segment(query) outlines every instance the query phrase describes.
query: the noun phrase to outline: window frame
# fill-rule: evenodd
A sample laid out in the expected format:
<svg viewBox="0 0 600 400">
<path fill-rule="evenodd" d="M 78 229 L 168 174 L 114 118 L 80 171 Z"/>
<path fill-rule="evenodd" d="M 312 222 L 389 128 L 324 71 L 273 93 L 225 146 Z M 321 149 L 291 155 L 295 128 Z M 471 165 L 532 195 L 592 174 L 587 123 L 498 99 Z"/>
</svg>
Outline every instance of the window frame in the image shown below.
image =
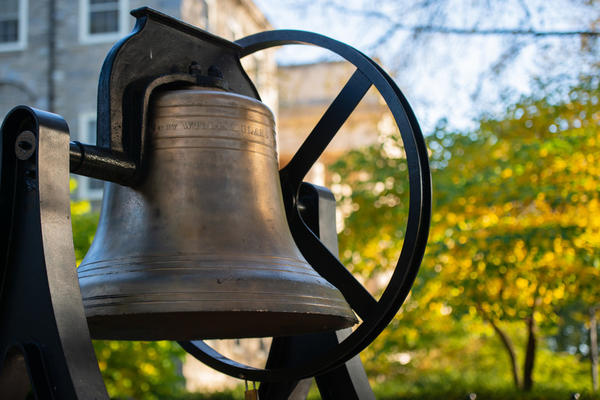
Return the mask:
<svg viewBox="0 0 600 400">
<path fill-rule="evenodd" d="M 12 42 L 0 43 L 0 52 L 15 51 L 21 51 L 27 48 L 28 20 L 28 0 L 17 0 L 18 4 L 18 37 L 17 41 Z"/>
<path fill-rule="evenodd" d="M 90 33 L 90 0 L 79 0 L 79 39 L 81 43 L 88 44 L 112 42 L 117 40 L 124 36 L 127 32 L 128 0 L 116 0 L 118 3 L 118 11 L 119 15 L 118 20 L 118 30 L 114 32 L 102 33 Z"/>
</svg>

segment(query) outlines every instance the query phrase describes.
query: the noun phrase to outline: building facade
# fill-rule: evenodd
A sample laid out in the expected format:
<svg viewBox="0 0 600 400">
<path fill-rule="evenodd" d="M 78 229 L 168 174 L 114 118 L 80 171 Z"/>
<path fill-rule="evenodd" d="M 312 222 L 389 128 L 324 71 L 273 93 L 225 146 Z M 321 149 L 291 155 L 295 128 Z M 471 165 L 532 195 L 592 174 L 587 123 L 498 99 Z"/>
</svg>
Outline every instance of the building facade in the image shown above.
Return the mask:
<svg viewBox="0 0 600 400">
<path fill-rule="evenodd" d="M 135 19 L 129 14 L 129 10 L 143 6 L 148 6 L 229 39 L 234 40 L 255 32 L 271 29 L 267 20 L 252 2 L 247 0 L 0 0 L 0 115 L 2 119 L 14 105 L 26 104 L 62 115 L 69 125 L 73 140 L 95 144 L 97 88 L 99 73 L 105 56 L 116 41 L 128 34 L 134 25 Z M 272 50 L 248 57 L 244 64 L 263 96 L 265 101 L 273 107 L 277 105 L 277 85 L 267 78 L 275 74 L 276 66 Z M 79 183 L 75 197 L 99 200 L 102 194 L 102 184 L 84 177 L 77 177 Z"/>
<path fill-rule="evenodd" d="M 293 155 L 355 71 L 355 66 L 346 62 L 318 62 L 318 63 L 284 66 L 278 66 L 278 86 L 279 114 L 278 125 L 280 153 L 280 164 L 285 165 Z M 350 150 L 368 146 L 377 141 L 382 129 L 381 124 L 390 117 L 382 98 L 375 89 L 371 88 L 342 127 L 309 173 L 309 181 L 325 186 L 330 180 L 326 167 Z"/>
</svg>

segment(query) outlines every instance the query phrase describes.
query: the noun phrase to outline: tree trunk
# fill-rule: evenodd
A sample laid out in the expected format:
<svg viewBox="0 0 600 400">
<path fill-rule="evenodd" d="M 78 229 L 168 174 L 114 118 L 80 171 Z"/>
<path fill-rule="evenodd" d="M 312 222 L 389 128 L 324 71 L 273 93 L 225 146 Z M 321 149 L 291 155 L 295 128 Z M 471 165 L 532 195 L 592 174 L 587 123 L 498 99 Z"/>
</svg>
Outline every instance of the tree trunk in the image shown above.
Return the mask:
<svg viewBox="0 0 600 400">
<path fill-rule="evenodd" d="M 518 365 L 515 351 L 514 346 L 512 342 L 508 336 L 492 319 L 488 319 L 494 330 L 497 333 L 509 355 L 511 364 L 511 369 L 515 386 L 516 388 L 520 389 L 522 386 L 521 381 L 519 376 Z"/>
<path fill-rule="evenodd" d="M 524 364 L 523 369 L 523 389 L 526 391 L 530 391 L 533 386 L 533 372 L 535 359 L 536 347 L 536 327 L 534 318 L 533 313 L 526 320 L 528 335 Z"/>
<path fill-rule="evenodd" d="M 597 328 L 596 307 L 590 307 L 590 330 L 589 334 L 590 346 L 590 355 L 591 367 L 592 383 L 593 391 L 597 391 L 599 386 L 598 377 L 598 351 L 597 332 Z"/>
</svg>

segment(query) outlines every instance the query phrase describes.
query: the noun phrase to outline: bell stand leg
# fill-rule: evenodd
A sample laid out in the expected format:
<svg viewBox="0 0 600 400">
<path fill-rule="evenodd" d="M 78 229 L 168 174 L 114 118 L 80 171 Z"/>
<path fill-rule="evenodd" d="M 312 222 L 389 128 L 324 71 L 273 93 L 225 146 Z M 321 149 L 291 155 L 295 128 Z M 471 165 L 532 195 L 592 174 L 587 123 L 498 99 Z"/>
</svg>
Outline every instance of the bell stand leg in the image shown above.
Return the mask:
<svg viewBox="0 0 600 400">
<path fill-rule="evenodd" d="M 330 191 L 326 188 L 306 183 L 303 183 L 300 190 L 301 215 L 303 220 L 333 254 L 338 254 L 338 247 L 336 227 L 335 199 Z M 325 400 L 346 399 L 369 400 L 375 398 L 359 356 L 357 355 L 339 367 L 315 378 L 321 397 Z M 293 365 L 303 359 L 306 355 L 340 342 L 351 333 L 351 328 L 340 331 L 298 336 L 274 338 L 268 358 L 266 368 L 279 368 Z M 272 383 L 261 383 L 259 390 L 259 399 L 264 400 L 273 400 L 278 399 L 301 400 L 306 399 L 312 378 L 308 378 L 301 381 L 291 381 Z"/>
<path fill-rule="evenodd" d="M 69 184 L 69 132 L 65 121 L 59 116 L 26 107 L 19 107 L 12 110 L 4 121 L 1 132 L 0 185 L 0 397 L 14 399 L 34 398 L 41 399 L 109 399 L 98 367 L 85 317 L 76 273 L 70 213 Z"/>
</svg>

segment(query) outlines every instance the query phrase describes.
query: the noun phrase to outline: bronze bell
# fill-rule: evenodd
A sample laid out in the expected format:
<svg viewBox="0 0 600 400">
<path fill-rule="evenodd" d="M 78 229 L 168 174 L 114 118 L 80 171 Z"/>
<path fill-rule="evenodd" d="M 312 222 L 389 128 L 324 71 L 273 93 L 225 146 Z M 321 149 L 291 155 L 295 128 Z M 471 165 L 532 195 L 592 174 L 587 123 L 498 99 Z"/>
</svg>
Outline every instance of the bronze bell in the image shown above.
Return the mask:
<svg viewBox="0 0 600 400">
<path fill-rule="evenodd" d="M 148 174 L 136 189 L 112 183 L 106 183 L 100 221 L 93 244 L 78 270 L 84 306 L 92 337 L 101 339 L 158 340 L 163 339 L 178 340 L 280 336 L 339 329 L 353 325 L 357 319 L 340 292 L 314 271 L 294 244 L 286 221 L 277 169 L 278 159 L 273 115 L 264 104 L 248 97 L 214 89 L 196 87 L 187 89 L 162 92 L 155 96 L 151 110 Z"/>
</svg>

